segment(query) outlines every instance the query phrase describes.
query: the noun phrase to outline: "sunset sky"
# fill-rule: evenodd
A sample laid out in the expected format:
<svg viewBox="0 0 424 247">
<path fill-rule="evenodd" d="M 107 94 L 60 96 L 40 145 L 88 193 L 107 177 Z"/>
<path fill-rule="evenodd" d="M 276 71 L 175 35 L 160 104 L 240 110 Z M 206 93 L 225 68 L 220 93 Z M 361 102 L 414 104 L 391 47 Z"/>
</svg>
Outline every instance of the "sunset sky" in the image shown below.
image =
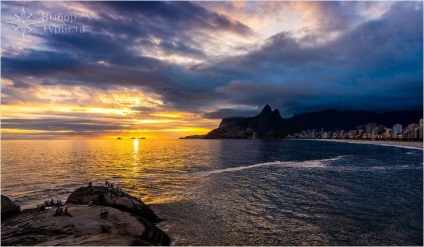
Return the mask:
<svg viewBox="0 0 424 247">
<path fill-rule="evenodd" d="M 423 109 L 423 17 L 422 2 L 362 2 L 2 2 L 1 7 L 1 90 L 2 139 L 89 139 L 100 138 L 115 139 L 119 137 L 174 138 L 195 134 L 205 134 L 217 126 L 223 117 L 256 115 L 266 103 L 279 110 L 285 118 L 300 113 L 327 109 L 387 111 Z M 23 7 L 28 15 L 24 22 L 37 22 L 24 28 L 25 34 L 12 22 L 22 15 Z M 60 14 L 77 17 L 73 22 L 43 18 L 48 14 L 52 18 Z M 55 26 L 69 28 L 72 32 L 51 33 Z"/>
</svg>

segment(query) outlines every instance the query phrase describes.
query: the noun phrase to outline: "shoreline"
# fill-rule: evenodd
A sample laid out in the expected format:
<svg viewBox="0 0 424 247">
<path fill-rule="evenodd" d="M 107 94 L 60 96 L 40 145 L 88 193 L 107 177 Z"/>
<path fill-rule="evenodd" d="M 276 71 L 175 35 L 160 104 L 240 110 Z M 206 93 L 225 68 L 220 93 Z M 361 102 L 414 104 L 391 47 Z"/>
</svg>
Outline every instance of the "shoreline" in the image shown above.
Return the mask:
<svg viewBox="0 0 424 247">
<path fill-rule="evenodd" d="M 359 144 L 367 144 L 372 145 L 387 146 L 403 148 L 414 149 L 419 150 L 423 150 L 423 142 L 400 141 L 374 141 L 368 140 L 348 139 L 292 139 L 295 140 L 300 140 L 317 141 L 338 142 L 344 143 Z"/>
</svg>

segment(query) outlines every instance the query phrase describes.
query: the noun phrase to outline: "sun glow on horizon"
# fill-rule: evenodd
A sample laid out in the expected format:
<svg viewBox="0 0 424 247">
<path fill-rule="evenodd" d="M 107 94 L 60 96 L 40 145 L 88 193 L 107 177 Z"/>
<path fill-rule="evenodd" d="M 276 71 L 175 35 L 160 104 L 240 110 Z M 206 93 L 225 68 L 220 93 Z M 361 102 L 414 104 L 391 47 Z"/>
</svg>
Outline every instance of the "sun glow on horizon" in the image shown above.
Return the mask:
<svg viewBox="0 0 424 247">
<path fill-rule="evenodd" d="M 123 139 L 139 138 L 143 137 L 147 139 L 177 139 L 184 136 L 205 134 L 218 125 L 218 120 L 203 119 L 200 115 L 186 112 L 168 111 L 159 110 L 153 112 L 151 108 L 146 112 L 142 112 L 123 107 L 120 108 L 100 107 L 92 105 L 86 107 L 67 104 L 61 104 L 57 102 L 53 104 L 47 104 L 43 103 L 35 104 L 26 104 L 2 105 L 2 139 L 116 139 L 120 137 Z M 58 125 L 53 129 L 49 129 L 48 125 Z"/>
</svg>

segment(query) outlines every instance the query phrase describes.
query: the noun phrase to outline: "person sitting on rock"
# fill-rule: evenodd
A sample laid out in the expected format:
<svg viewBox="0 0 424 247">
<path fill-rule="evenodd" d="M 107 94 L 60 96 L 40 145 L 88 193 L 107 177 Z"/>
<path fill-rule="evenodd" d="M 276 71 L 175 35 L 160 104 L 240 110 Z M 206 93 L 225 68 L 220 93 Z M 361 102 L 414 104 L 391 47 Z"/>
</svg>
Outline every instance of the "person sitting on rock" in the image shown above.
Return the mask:
<svg viewBox="0 0 424 247">
<path fill-rule="evenodd" d="M 92 182 L 90 180 L 88 187 L 91 188 L 92 186 Z"/>
<path fill-rule="evenodd" d="M 68 211 L 68 207 L 66 207 L 64 212 L 65 216 L 73 217 Z"/>
<path fill-rule="evenodd" d="M 60 216 L 60 212 L 59 207 L 57 207 L 54 215 L 52 216 Z"/>
</svg>

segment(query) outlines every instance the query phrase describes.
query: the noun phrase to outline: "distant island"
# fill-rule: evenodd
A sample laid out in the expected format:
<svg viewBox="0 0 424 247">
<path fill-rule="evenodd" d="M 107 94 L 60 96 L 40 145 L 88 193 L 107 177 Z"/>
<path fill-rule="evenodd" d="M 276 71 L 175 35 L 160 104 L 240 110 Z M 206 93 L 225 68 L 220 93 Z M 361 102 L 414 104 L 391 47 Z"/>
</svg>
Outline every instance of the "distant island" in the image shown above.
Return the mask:
<svg viewBox="0 0 424 247">
<path fill-rule="evenodd" d="M 286 119 L 282 118 L 278 109 L 272 110 L 268 103 L 257 116 L 245 118 L 235 117 L 222 119 L 219 127 L 209 132 L 203 139 L 235 139 L 262 138 L 277 139 L 284 138 L 307 129 L 328 130 L 334 131 L 339 130 L 349 130 L 354 129 L 359 126 L 377 122 L 382 125 L 389 126 L 400 124 L 405 126 L 418 121 L 423 118 L 422 110 L 410 111 L 402 111 L 379 113 L 368 111 L 346 111 L 326 110 L 322 111 L 298 114 Z"/>
</svg>

